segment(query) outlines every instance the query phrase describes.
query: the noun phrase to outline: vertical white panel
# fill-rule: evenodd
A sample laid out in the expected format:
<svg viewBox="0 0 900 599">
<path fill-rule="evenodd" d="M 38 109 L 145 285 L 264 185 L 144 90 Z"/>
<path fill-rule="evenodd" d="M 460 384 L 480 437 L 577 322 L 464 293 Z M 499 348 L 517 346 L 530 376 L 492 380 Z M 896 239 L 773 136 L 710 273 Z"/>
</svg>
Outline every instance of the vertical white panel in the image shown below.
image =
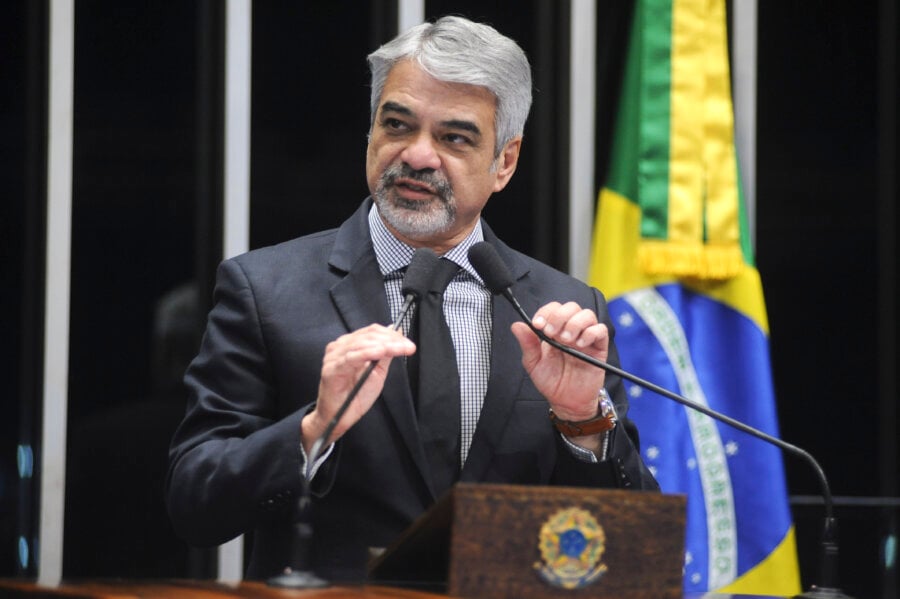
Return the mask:
<svg viewBox="0 0 900 599">
<path fill-rule="evenodd" d="M 55 586 L 61 581 L 63 555 L 64 497 L 69 345 L 73 127 L 74 27 L 74 0 L 51 0 L 49 7 L 49 71 L 46 253 L 43 412 L 41 440 L 40 521 L 38 556 L 38 581 L 40 585 Z"/>
<path fill-rule="evenodd" d="M 743 186 L 751 239 L 755 248 L 756 192 L 756 153 L 757 45 L 757 0 L 742 0 L 733 3 L 733 45 L 732 54 L 733 58 L 732 73 L 734 96 L 735 128 L 735 140 Z"/>
<path fill-rule="evenodd" d="M 218 568 L 217 581 L 224 583 L 238 583 L 243 579 L 244 541 L 244 536 L 241 535 L 218 547 Z"/>
<path fill-rule="evenodd" d="M 224 135 L 225 143 L 223 256 L 227 258 L 246 252 L 249 248 L 250 188 L 251 66 L 252 5 L 250 0 L 228 0 L 226 8 L 225 66 L 225 112 Z M 241 536 L 219 547 L 218 579 L 223 582 L 236 582 L 242 580 L 244 544 Z"/>
<path fill-rule="evenodd" d="M 398 31 L 403 32 L 414 26 L 422 23 L 425 19 L 425 0 L 398 0 Z"/>
<path fill-rule="evenodd" d="M 596 8 L 594 0 L 573 0 L 570 27 L 571 34 L 570 61 L 570 85 L 569 212 L 569 273 L 583 280 L 587 277 L 594 211 L 597 191 L 594 187 L 595 159 L 595 116 Z"/>
<path fill-rule="evenodd" d="M 251 92 L 251 40 L 252 8 L 250 0 L 228 0 L 226 9 L 225 86 L 225 119 L 224 128 L 225 150 L 224 179 L 224 213 L 223 256 L 227 258 L 247 251 L 249 247 L 250 140 Z"/>
</svg>

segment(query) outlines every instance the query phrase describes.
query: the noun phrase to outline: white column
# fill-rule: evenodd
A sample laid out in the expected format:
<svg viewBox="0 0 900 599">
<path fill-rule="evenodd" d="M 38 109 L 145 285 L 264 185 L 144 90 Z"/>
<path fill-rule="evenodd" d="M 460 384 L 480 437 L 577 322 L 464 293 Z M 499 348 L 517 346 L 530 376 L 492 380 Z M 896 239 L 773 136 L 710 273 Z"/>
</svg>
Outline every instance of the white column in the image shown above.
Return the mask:
<svg viewBox="0 0 900 599">
<path fill-rule="evenodd" d="M 597 192 L 594 184 L 595 162 L 595 116 L 596 8 L 594 0 L 572 0 L 570 31 L 571 36 L 570 57 L 570 75 L 569 220 L 569 274 L 583 280 L 587 277 L 589 256 Z"/>
<path fill-rule="evenodd" d="M 398 31 L 401 33 L 414 26 L 422 23 L 425 19 L 425 4 L 424 0 L 398 0 Z"/>
<path fill-rule="evenodd" d="M 224 161 L 224 209 L 223 256 L 227 258 L 246 252 L 249 247 L 250 188 L 251 74 L 252 26 L 252 0 L 228 0 L 226 7 L 225 70 L 225 113 L 224 134 L 225 144 Z M 240 536 L 220 546 L 218 552 L 218 580 L 222 582 L 239 582 L 243 576 L 244 537 Z"/>
<path fill-rule="evenodd" d="M 51 0 L 49 7 L 49 76 L 46 253 L 44 335 L 43 411 L 41 441 L 40 498 L 40 521 L 37 569 L 39 585 L 56 586 L 62 578 L 64 513 L 65 507 L 65 464 L 68 386 L 72 188 L 74 41 L 74 0 Z"/>
<path fill-rule="evenodd" d="M 757 0 L 743 0 L 733 3 L 733 56 L 732 73 L 734 96 L 733 100 L 735 117 L 735 141 L 742 180 L 751 240 L 755 248 L 756 192 L 756 123 L 757 109 L 756 105 L 757 93 Z"/>
<path fill-rule="evenodd" d="M 249 247 L 250 162 L 252 14 L 251 0 L 228 0 L 226 12 L 225 83 L 224 161 L 224 213 L 223 256 L 227 258 L 247 251 Z"/>
</svg>

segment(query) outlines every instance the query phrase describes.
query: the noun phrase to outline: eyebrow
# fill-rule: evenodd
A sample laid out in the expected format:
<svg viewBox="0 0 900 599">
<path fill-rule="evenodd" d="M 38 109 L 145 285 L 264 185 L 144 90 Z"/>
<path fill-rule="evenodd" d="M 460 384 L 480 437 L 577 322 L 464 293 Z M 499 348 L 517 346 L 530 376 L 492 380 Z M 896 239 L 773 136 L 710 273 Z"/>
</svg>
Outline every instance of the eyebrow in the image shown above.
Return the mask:
<svg viewBox="0 0 900 599">
<path fill-rule="evenodd" d="M 381 112 L 394 112 L 402 114 L 408 116 L 413 116 L 413 112 L 407 107 L 403 105 L 396 102 L 390 101 L 386 101 L 381 107 Z"/>
<path fill-rule="evenodd" d="M 460 119 L 451 119 L 440 122 L 441 126 L 470 132 L 478 136 L 482 135 L 480 128 L 472 121 Z M 381 113 L 390 112 L 412 117 L 416 116 L 411 109 L 399 103 L 392 101 L 386 101 L 381 107 Z"/>
<path fill-rule="evenodd" d="M 470 132 L 478 136 L 481 136 L 481 131 L 475 123 L 470 121 L 453 119 L 454 120 L 442 121 L 442 125 L 449 128 L 462 130 Z"/>
</svg>

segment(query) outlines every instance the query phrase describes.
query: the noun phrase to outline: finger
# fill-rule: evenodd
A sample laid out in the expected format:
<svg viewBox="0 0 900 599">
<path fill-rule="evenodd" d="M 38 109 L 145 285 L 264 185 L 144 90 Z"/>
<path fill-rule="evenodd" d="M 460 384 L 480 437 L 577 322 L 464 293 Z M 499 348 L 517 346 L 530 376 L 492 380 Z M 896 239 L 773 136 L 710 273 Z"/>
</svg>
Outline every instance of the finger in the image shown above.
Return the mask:
<svg viewBox="0 0 900 599">
<path fill-rule="evenodd" d="M 397 338 L 377 338 L 367 339 L 344 349 L 341 353 L 340 360 L 350 366 L 402 356 L 411 355 L 415 350 L 415 344 L 404 337 Z"/>
<path fill-rule="evenodd" d="M 568 319 L 580 309 L 573 301 L 566 304 L 561 304 L 557 302 L 550 302 L 539 309 L 535 314 L 532 321 L 535 327 L 542 331 L 549 336 L 554 336 L 561 330 Z"/>
<path fill-rule="evenodd" d="M 551 303 L 540 309 L 536 315 L 536 319 L 544 319 L 543 333 L 565 342 L 572 342 L 580 333 L 582 328 L 596 322 L 596 318 L 591 311 L 582 309 L 576 302 L 569 302 L 565 304 Z"/>
<path fill-rule="evenodd" d="M 596 315 L 593 311 L 586 309 L 579 309 L 564 323 L 557 336 L 558 340 L 567 344 L 577 344 L 581 337 L 587 333 L 588 340 L 580 346 L 582 347 L 593 341 L 593 336 L 598 331 L 590 329 L 598 324 Z"/>
<path fill-rule="evenodd" d="M 526 372 L 531 372 L 539 361 L 541 357 L 541 340 L 534 333 L 527 324 L 520 322 L 514 322 L 511 327 L 511 331 L 519 344 L 523 355 L 522 362 Z"/>
<path fill-rule="evenodd" d="M 580 336 L 576 339 L 575 343 L 576 347 L 583 348 L 594 347 L 605 352 L 608 348 L 609 342 L 609 331 L 606 325 L 602 323 L 598 323 L 583 330 Z"/>
<path fill-rule="evenodd" d="M 352 368 L 370 361 L 380 360 L 414 353 L 416 345 L 406 338 L 399 332 L 378 325 L 378 328 L 369 327 L 343 336 L 329 344 L 326 348 L 324 361 L 335 368 L 346 367 Z"/>
</svg>

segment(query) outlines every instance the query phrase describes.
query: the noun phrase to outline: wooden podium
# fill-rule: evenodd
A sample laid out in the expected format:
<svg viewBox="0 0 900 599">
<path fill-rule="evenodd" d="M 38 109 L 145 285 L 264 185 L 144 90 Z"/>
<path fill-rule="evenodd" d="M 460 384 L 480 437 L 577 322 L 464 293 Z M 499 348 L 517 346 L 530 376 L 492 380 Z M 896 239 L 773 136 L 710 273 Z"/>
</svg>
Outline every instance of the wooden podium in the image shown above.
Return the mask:
<svg viewBox="0 0 900 599">
<path fill-rule="evenodd" d="M 564 487 L 542 487 L 459 483 L 370 565 L 370 579 L 379 583 L 445 592 L 451 596 L 538 598 L 585 597 L 628 599 L 681 599 L 686 497 L 643 492 Z"/>
<path fill-rule="evenodd" d="M 458 484 L 452 489 L 370 565 L 370 583 L 360 586 L 340 586 L 304 591 L 272 588 L 256 581 L 227 586 L 207 581 L 72 581 L 50 588 L 19 580 L 0 580 L 1 597 L 91 599 L 224 599 L 229 598 L 280 599 L 339 599 L 360 597 L 426 599 L 439 597 L 436 593 L 468 598 L 552 598 L 681 599 L 685 516 L 685 496 L 642 492 L 581 488 L 472 484 Z"/>
<path fill-rule="evenodd" d="M 29 581 L 0 579 L 0 597 L 7 599 L 443 599 L 438 595 L 404 589 L 374 586 L 332 586 L 322 589 L 301 590 L 283 589 L 270 587 L 261 582 L 243 582 L 235 584 L 227 584 L 203 580 L 86 580 L 68 581 L 54 587 L 45 587 Z"/>
</svg>

